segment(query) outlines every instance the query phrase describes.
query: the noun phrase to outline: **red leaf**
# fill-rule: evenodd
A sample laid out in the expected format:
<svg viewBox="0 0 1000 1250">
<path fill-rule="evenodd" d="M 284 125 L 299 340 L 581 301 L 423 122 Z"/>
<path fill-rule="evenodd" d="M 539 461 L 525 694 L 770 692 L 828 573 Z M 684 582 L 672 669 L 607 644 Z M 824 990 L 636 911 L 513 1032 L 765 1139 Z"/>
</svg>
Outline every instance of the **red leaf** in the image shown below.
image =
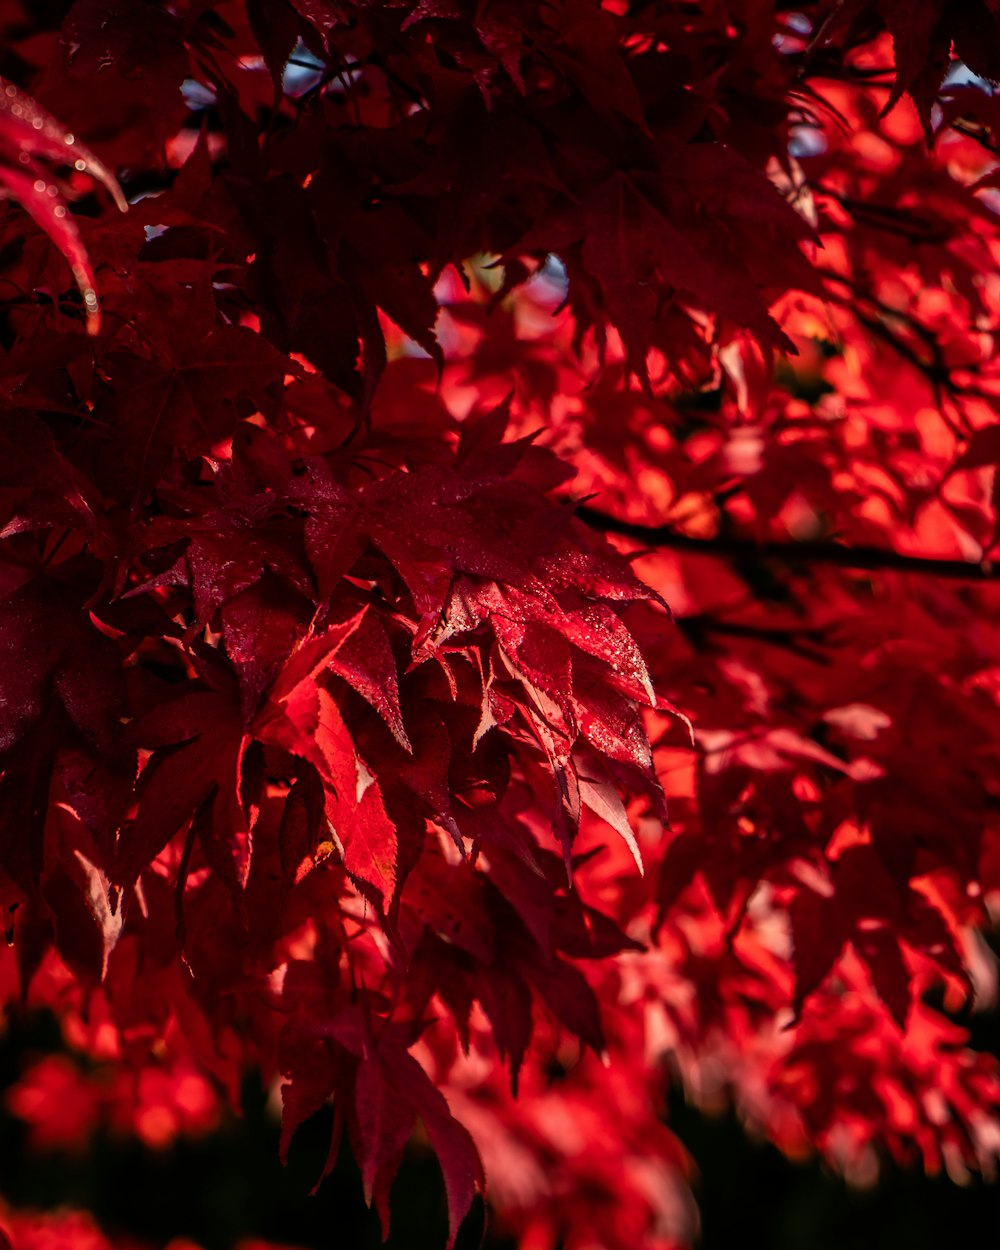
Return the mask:
<svg viewBox="0 0 1000 1250">
<path fill-rule="evenodd" d="M 249 741 L 233 691 L 190 691 L 152 711 L 135 728 L 136 740 L 154 751 L 139 777 L 137 811 L 119 835 L 114 880 L 128 887 L 182 827 L 205 807 L 201 832 L 210 861 L 233 885 L 243 887 L 250 868 L 252 817 L 242 801 L 244 755 Z"/>
<path fill-rule="evenodd" d="M 57 167 L 71 165 L 97 179 L 106 186 L 121 211 L 126 212 L 128 205 L 116 180 L 106 167 L 65 128 L 10 82 L 0 79 L 0 188 L 20 203 L 57 246 L 66 259 L 83 299 L 88 333 L 95 335 L 100 331 L 100 317 L 95 279 L 88 256 L 58 183 L 47 170 L 44 161 Z"/>
<path fill-rule="evenodd" d="M 360 613 L 347 622 L 303 643 L 293 654 L 271 691 L 267 703 L 255 719 L 253 732 L 260 741 L 279 746 L 311 763 L 323 781 L 329 834 L 343 857 L 345 867 L 380 909 L 394 896 L 396 876 L 397 833 L 386 813 L 378 783 L 361 758 L 331 695 L 315 680 L 331 663 L 333 657 L 361 624 L 364 615 Z"/>
<path fill-rule="evenodd" d="M 386 1069 L 396 1087 L 406 1098 L 423 1121 L 443 1173 L 447 1198 L 450 1230 L 447 1248 L 452 1250 L 462 1221 L 470 1208 L 475 1194 L 484 1184 L 482 1166 L 477 1150 L 469 1133 L 452 1115 L 445 1099 L 414 1058 L 405 1051 L 394 1049 L 385 1054 Z"/>
</svg>

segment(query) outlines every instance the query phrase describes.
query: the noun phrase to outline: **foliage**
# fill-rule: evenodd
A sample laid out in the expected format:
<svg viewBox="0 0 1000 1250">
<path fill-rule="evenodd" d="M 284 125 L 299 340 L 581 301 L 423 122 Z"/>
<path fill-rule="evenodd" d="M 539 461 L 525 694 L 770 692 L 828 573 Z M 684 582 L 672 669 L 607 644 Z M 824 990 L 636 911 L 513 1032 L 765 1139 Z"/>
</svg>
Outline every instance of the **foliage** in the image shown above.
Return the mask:
<svg viewBox="0 0 1000 1250">
<path fill-rule="evenodd" d="M 483 1184 L 497 1226 L 530 1250 L 684 1246 L 697 1234 L 688 1158 L 661 1115 L 671 1080 L 709 1107 L 731 1099 L 744 1121 L 795 1157 L 814 1150 L 854 1180 L 871 1180 L 884 1153 L 962 1178 L 1000 1154 L 1000 1067 L 968 1046 L 967 1015 L 996 996 L 988 933 L 1000 902 L 998 487 L 998 107 L 985 78 L 1000 70 L 995 4 L 642 0 L 239 0 L 7 2 L 1 5 L 0 181 L 7 197 L 0 248 L 0 896 L 11 947 L 0 964 L 3 1000 L 55 1011 L 68 1045 L 96 1068 L 48 1058 L 25 1071 L 11 1101 L 41 1151 L 111 1125 L 155 1144 L 208 1129 L 254 1068 L 282 1091 L 282 1149 L 332 1099 L 331 1167 L 345 1134 L 385 1227 L 396 1168 L 416 1132 L 441 1162 L 452 1237 Z M 29 1246 L 47 1237 L 26 1214 L 10 1221 Z M 107 1244 L 81 1216 L 79 1245 Z"/>
</svg>

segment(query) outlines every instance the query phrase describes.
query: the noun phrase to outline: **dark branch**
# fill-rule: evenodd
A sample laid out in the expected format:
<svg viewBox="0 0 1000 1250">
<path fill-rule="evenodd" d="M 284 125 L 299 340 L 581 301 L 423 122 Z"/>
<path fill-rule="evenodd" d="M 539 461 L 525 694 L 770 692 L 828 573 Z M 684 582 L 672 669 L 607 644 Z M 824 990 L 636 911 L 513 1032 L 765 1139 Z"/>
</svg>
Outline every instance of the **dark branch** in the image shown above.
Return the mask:
<svg viewBox="0 0 1000 1250">
<path fill-rule="evenodd" d="M 649 547 L 664 548 L 717 557 L 757 557 L 791 564 L 825 564 L 856 571 L 894 571 L 935 577 L 974 581 L 1000 581 L 1000 564 L 989 560 L 976 562 L 959 559 L 906 555 L 887 548 L 869 545 L 847 546 L 829 540 L 773 541 L 756 542 L 752 539 L 727 537 L 699 538 L 679 533 L 665 525 L 644 525 L 620 519 L 587 506 L 580 506 L 575 512 L 583 522 L 594 529 L 626 536 Z"/>
</svg>

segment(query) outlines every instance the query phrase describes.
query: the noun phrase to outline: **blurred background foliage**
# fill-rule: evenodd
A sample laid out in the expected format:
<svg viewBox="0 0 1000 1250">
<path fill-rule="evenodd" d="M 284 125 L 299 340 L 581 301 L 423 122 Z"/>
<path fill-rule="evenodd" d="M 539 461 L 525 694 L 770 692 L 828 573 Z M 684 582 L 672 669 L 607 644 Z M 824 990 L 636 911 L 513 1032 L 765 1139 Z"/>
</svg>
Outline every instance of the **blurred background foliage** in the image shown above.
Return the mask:
<svg viewBox="0 0 1000 1250">
<path fill-rule="evenodd" d="M 313 1250 L 376 1250 L 383 1245 L 376 1215 L 364 1205 L 360 1175 L 347 1145 L 342 1148 L 335 1167 L 314 1195 L 310 1193 L 324 1165 L 333 1116 L 328 1108 L 311 1119 L 293 1140 L 287 1167 L 278 1158 L 279 1122 L 265 1090 L 251 1079 L 244 1085 L 241 1116 L 226 1112 L 218 1129 L 200 1136 L 179 1135 L 160 1149 L 101 1125 L 80 1149 L 37 1149 L 28 1123 L 13 1112 L 11 1094 L 25 1069 L 44 1056 L 63 1053 L 59 1027 L 53 1018 L 37 1014 L 26 1019 L 10 1018 L 0 1041 L 0 1197 L 13 1208 L 87 1210 L 108 1234 L 163 1248 L 179 1240 L 212 1250 L 229 1250 L 252 1237 Z M 945 1176 L 928 1176 L 885 1160 L 880 1182 L 868 1188 L 850 1186 L 819 1161 L 791 1162 L 770 1144 L 750 1139 L 731 1108 L 711 1115 L 687 1103 L 676 1087 L 669 1106 L 668 1121 L 690 1153 L 702 1227 L 699 1245 L 706 1250 L 728 1250 L 740 1244 L 777 1250 L 938 1250 L 943 1246 L 1000 1245 L 1000 1186 L 976 1176 L 961 1186 Z M 440 1250 L 448 1239 L 443 1183 L 433 1154 L 413 1143 L 392 1193 L 392 1227 L 385 1250 Z M 504 1237 L 479 1201 L 457 1238 L 457 1250 L 513 1250 L 514 1241 Z M 1000 1047 L 1000 1019 L 994 1014 L 974 1018 L 977 1046 L 995 1051 Z"/>
</svg>

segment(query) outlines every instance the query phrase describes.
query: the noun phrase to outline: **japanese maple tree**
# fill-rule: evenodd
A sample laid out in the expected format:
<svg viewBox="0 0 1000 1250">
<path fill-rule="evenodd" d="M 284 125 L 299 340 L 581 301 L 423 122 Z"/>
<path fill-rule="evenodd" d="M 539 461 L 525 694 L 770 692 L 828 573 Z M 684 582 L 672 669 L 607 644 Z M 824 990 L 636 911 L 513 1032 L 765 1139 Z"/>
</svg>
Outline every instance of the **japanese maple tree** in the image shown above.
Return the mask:
<svg viewBox="0 0 1000 1250">
<path fill-rule="evenodd" d="M 40 1152 L 110 1125 L 151 1145 L 210 1130 L 251 1071 L 281 1094 L 283 1154 L 315 1113 L 332 1104 L 331 1168 L 345 1136 L 385 1229 L 399 1161 L 415 1134 L 439 1159 L 453 1241 L 477 1193 L 524 1250 L 669 1250 L 697 1237 L 688 1157 L 662 1114 L 671 1082 L 709 1108 L 731 1099 L 745 1123 L 796 1158 L 815 1151 L 854 1180 L 872 1180 L 885 1156 L 961 1177 L 1000 1156 L 1000 1064 L 969 1046 L 968 1018 L 997 997 L 989 936 L 1000 907 L 1000 365 L 1000 96 L 1000 9 L 994 0 L 602 0 L 1 0 L 0 26 L 0 901 L 8 943 L 0 975 L 7 1010 L 54 1012 L 71 1055 L 27 1064 L 9 1100 Z M 84 1216 L 65 1216 L 65 1245 L 110 1245 Z M 45 1217 L 12 1213 L 11 1237 L 48 1245 Z"/>
</svg>

